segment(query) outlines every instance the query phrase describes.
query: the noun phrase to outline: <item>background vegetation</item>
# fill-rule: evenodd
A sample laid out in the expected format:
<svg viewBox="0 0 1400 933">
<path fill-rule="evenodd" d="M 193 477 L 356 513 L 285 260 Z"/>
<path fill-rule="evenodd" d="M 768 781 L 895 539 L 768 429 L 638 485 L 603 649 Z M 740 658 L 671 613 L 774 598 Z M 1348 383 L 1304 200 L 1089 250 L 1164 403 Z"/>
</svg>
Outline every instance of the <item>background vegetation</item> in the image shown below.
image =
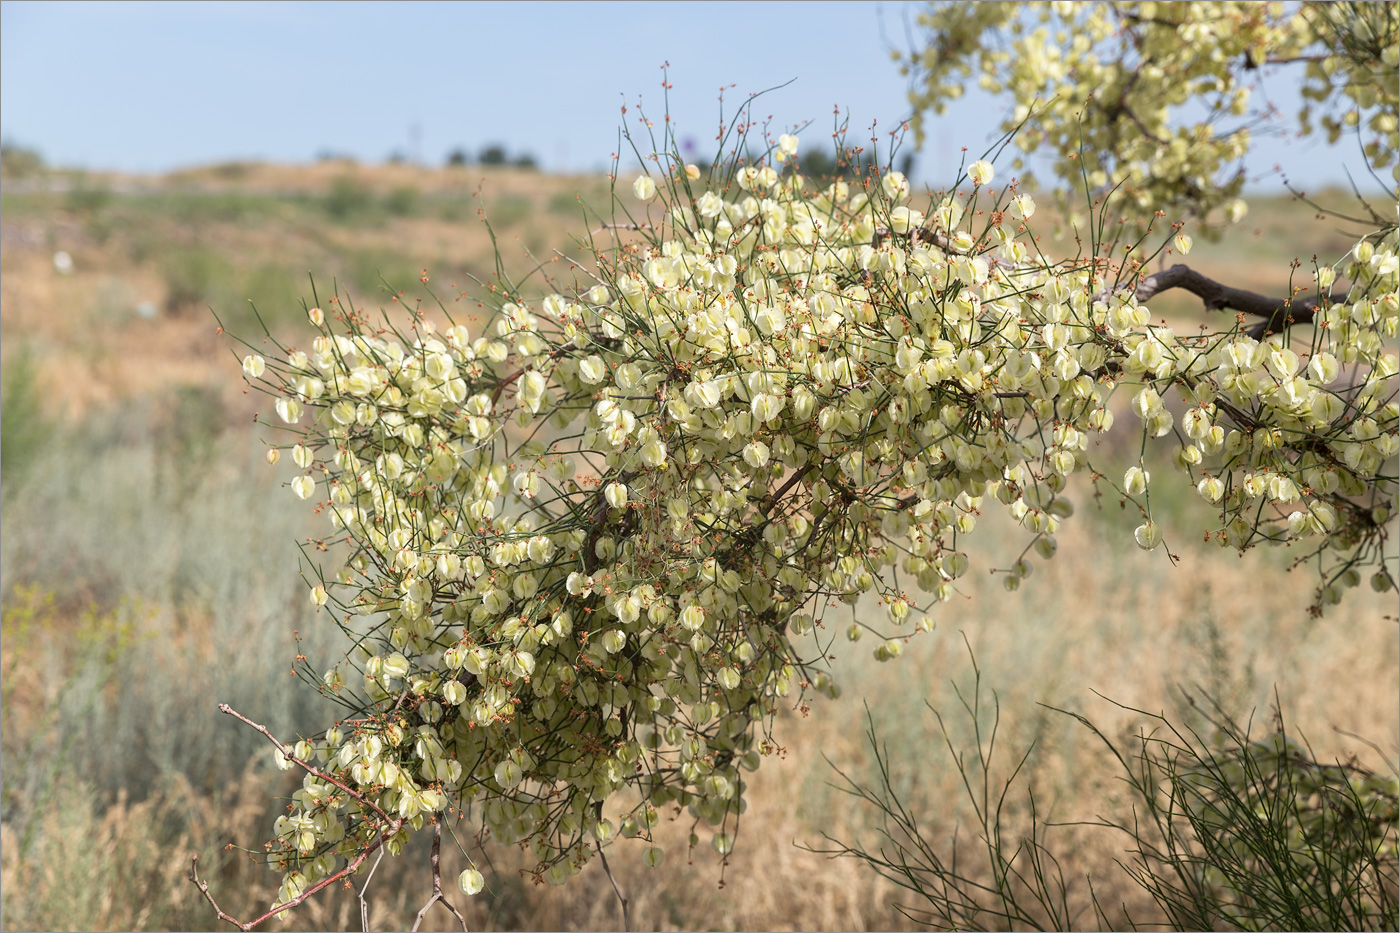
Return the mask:
<svg viewBox="0 0 1400 933">
<path fill-rule="evenodd" d="M 299 297 L 333 282 L 359 304 L 393 308 L 391 289 L 411 291 L 426 270 L 439 294 L 475 302 L 473 279 L 491 275 L 496 255 L 477 212 L 490 215 L 509 274 L 523 277 L 585 230 L 580 204 L 607 205 L 607 179 L 550 177 L 512 166 L 370 167 L 332 161 L 301 168 L 235 163 L 158 178 L 54 173 L 8 152 L 0 198 L 0 346 L 4 346 L 0 536 L 1 633 L 0 923 L 6 929 L 204 929 L 214 918 L 183 875 L 196 852 L 237 914 L 270 903 L 278 880 L 226 845 L 257 845 L 282 805 L 268 796 L 271 751 L 214 707 L 226 701 L 284 735 L 315 724 L 316 697 L 291 678 L 267 679 L 297 654 L 333 656 L 296 572 L 296 542 L 320 531 L 281 484 L 291 475 L 266 465 L 230 343 L 217 333 L 211 307 L 231 330 L 249 334 L 253 308 L 291 343 L 304 334 Z M 967 580 L 967 600 L 941 610 L 936 631 L 911 643 L 899 668 L 877 667 L 864 650 L 837 661 L 846 698 L 791 713 L 779 727 L 786 753 L 754 777 L 738 846 L 723 870 L 708 848 L 649 872 L 625 843 L 612 860 L 638 928 L 883 928 L 912 924 L 890 905 L 896 890 L 855 861 L 816 854 L 826 837 L 877 840 L 878 816 L 844 796 L 826 759 L 859 782 L 881 777 L 865 733 L 868 723 L 895 746 L 888 779 L 931 843 L 977 845 L 957 763 L 925 704 L 949 711 L 972 678 L 968 646 L 1001 706 L 1001 742 L 1032 751 L 1017 779 L 1035 790 L 1040 818 L 1065 823 L 1122 817 L 1129 798 L 1103 743 L 1074 719 L 1039 704 L 1082 712 L 1115 739 L 1147 720 L 1094 694 L 1190 721 L 1181 687 L 1202 689 L 1234 716 L 1266 722 L 1273 697 L 1321 758 L 1357 755 L 1373 770 L 1393 774 L 1400 747 L 1400 650 L 1393 599 L 1358 593 L 1321 621 L 1306 616 L 1312 579 L 1287 572 L 1287 551 L 1237 557 L 1191 538 L 1204 506 L 1184 494 L 1165 537 L 1178 562 L 1125 546 L 1137 517 L 1081 491 L 1057 558 L 1010 595 L 993 579 Z M 1256 199 L 1241 233 L 1190 257 L 1202 273 L 1266 293 L 1281 292 L 1289 258 L 1342 253 L 1351 235 L 1296 201 Z M 617 928 L 618 907 L 606 883 L 547 890 L 521 880 L 519 852 L 486 850 L 488 890 L 464 906 L 473 929 Z M 1156 903 L 1117 868 L 1125 841 L 1097 826 L 1058 827 L 1065 878 L 1092 876 L 1107 924 L 1161 920 Z M 380 867 L 371 896 L 374 926 L 404 928 L 428 894 L 424 852 L 412 850 Z M 359 923 L 354 895 L 342 891 L 295 914 L 291 928 L 345 929 Z M 1187 326 L 1202 313 L 1185 299 L 1152 306 Z M 676 820 L 661 830 L 668 850 L 682 853 L 689 825 Z M 952 719 L 954 747 L 978 740 L 965 723 Z"/>
</svg>

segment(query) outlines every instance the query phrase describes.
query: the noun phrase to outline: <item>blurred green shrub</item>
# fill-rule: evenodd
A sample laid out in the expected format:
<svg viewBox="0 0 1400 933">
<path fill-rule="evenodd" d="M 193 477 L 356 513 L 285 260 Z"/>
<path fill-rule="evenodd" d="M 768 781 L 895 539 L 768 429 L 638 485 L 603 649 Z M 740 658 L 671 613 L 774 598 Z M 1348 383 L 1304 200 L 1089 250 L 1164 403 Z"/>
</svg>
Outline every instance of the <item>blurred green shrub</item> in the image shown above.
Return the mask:
<svg viewBox="0 0 1400 933">
<path fill-rule="evenodd" d="M 53 428 L 43 412 L 41 392 L 37 384 L 38 369 L 32 354 L 26 346 L 10 356 L 3 368 L 3 377 L 0 381 L 0 473 L 7 494 L 25 474 L 43 448 Z"/>
<path fill-rule="evenodd" d="M 416 284 L 422 273 L 422 264 L 415 264 L 399 254 L 378 250 L 361 250 L 346 257 L 349 263 L 348 281 L 358 290 L 358 295 L 351 294 L 358 301 L 387 291 L 399 291 Z"/>
<path fill-rule="evenodd" d="M 239 191 L 211 191 L 196 193 L 182 193 L 170 195 L 163 206 L 159 210 L 180 222 L 197 226 L 215 223 L 241 223 L 269 213 L 272 206 L 271 199 L 252 195 Z"/>
<path fill-rule="evenodd" d="M 396 187 L 385 199 L 385 208 L 392 216 L 401 217 L 411 216 L 417 212 L 419 204 L 419 192 L 417 188 L 410 185 Z"/>
<path fill-rule="evenodd" d="M 73 179 L 73 185 L 65 195 L 65 205 L 68 210 L 89 217 L 98 214 L 112 203 L 114 195 L 106 186 L 89 184 L 85 176 L 79 175 Z"/>
<path fill-rule="evenodd" d="M 211 466 L 226 420 L 222 396 L 217 386 L 206 384 L 185 384 L 175 388 L 170 403 L 164 407 L 168 412 L 168 418 L 157 427 L 156 447 L 159 455 L 158 462 L 165 479 L 177 492 L 176 503 L 182 505 L 190 500 L 202 477 Z"/>
<path fill-rule="evenodd" d="M 493 226 L 501 230 L 511 229 L 529 218 L 534 211 L 534 201 L 528 197 L 520 195 L 505 195 L 493 201 L 486 210 L 487 216 Z"/>
<path fill-rule="evenodd" d="M 354 219 L 368 212 L 373 207 L 373 199 L 370 191 L 362 182 L 351 176 L 341 176 L 334 181 L 329 192 L 324 199 L 324 207 L 327 214 L 333 220 L 343 222 Z"/>
<path fill-rule="evenodd" d="M 225 180 L 240 180 L 246 177 L 252 167 L 252 163 L 241 161 L 231 161 L 213 165 L 210 170 L 215 177 Z"/>
<path fill-rule="evenodd" d="M 578 194 L 571 192 L 561 192 L 552 196 L 548 203 L 547 209 L 550 213 L 562 215 L 568 217 L 579 217 L 583 209 Z"/>
<path fill-rule="evenodd" d="M 214 303 L 216 292 L 233 277 L 232 266 L 219 252 L 204 248 L 166 250 L 162 253 L 160 263 L 167 288 L 166 310 L 173 313 Z"/>
</svg>

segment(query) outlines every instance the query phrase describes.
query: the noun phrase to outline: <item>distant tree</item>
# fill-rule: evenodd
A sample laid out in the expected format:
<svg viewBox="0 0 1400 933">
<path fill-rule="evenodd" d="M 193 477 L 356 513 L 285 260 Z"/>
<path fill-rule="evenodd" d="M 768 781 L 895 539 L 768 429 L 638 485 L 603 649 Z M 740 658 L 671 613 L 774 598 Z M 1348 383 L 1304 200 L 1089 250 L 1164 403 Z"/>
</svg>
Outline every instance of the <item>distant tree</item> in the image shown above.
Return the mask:
<svg viewBox="0 0 1400 933">
<path fill-rule="evenodd" d="M 492 144 L 483 148 L 480 154 L 479 159 L 480 164 L 484 165 L 497 166 L 504 165 L 508 162 L 507 152 L 504 146 L 497 144 Z"/>
<path fill-rule="evenodd" d="M 449 167 L 462 167 L 467 165 L 470 161 L 470 157 L 463 147 L 457 147 L 452 150 L 447 157 L 446 164 Z"/>
</svg>

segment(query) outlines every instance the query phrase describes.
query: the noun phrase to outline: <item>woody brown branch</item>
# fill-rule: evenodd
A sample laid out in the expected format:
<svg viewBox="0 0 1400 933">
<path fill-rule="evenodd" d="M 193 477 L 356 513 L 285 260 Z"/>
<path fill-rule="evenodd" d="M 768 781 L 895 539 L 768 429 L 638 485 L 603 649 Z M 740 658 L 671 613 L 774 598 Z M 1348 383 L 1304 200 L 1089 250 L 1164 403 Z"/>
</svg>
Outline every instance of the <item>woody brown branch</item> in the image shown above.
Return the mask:
<svg viewBox="0 0 1400 933">
<path fill-rule="evenodd" d="M 289 747 L 273 736 L 267 727 L 257 723 L 235 710 L 229 704 L 220 703 L 217 709 L 243 722 L 266 737 L 289 762 L 302 768 L 315 777 L 340 789 L 354 799 L 358 800 L 371 808 L 387 822 L 396 822 L 376 804 L 335 777 L 298 758 Z M 400 704 L 407 693 L 407 689 L 400 698 Z"/>
<path fill-rule="evenodd" d="M 433 833 L 430 859 L 433 894 L 419 911 L 411 928 L 414 933 L 419 930 L 424 919 L 432 906 L 439 902 L 456 917 L 462 927 L 463 933 L 467 933 L 468 927 L 464 917 L 451 902 L 447 900 L 442 891 L 440 857 L 441 835 L 441 824 L 435 819 L 433 823 Z"/>
<path fill-rule="evenodd" d="M 281 904 L 277 904 L 257 918 L 244 922 L 224 911 L 215 900 L 207 882 L 198 876 L 198 855 L 193 857 L 187 879 L 199 890 L 215 911 L 219 918 L 245 931 L 251 930 L 270 918 L 299 905 L 320 891 L 355 873 L 368 856 L 383 845 L 386 839 L 398 832 L 404 822 L 404 817 L 391 818 L 375 802 L 328 774 L 297 758 L 287 746 L 275 738 L 267 727 L 255 722 L 232 708 L 229 704 L 221 703 L 218 708 L 223 712 L 238 719 L 265 736 L 287 759 L 313 775 L 339 788 L 374 811 L 387 821 L 388 825 L 380 828 L 376 839 L 365 845 L 345 867 L 308 887 L 297 896 Z"/>
<path fill-rule="evenodd" d="M 338 871 L 320 880 L 295 897 L 281 904 L 277 904 L 258 917 L 246 922 L 240 920 L 224 911 L 215 900 L 209 889 L 208 882 L 198 876 L 198 855 L 192 857 L 191 868 L 186 878 L 198 889 L 215 911 L 218 917 L 244 931 L 250 931 L 270 918 L 296 907 L 324 889 L 354 874 L 369 855 L 382 846 L 387 837 L 384 832 L 380 832 L 377 838 L 361 849 L 356 857 Z M 389 837 L 395 834 L 404 822 L 402 818 L 397 818 L 387 828 Z"/>
<path fill-rule="evenodd" d="M 1207 311 L 1229 309 L 1265 319 L 1249 328 L 1249 334 L 1257 339 L 1275 333 L 1281 333 L 1292 325 L 1312 323 L 1319 302 L 1317 296 L 1283 299 L 1266 296 L 1250 291 L 1221 284 L 1182 264 L 1177 264 L 1163 271 L 1146 277 L 1137 285 L 1134 293 L 1137 300 L 1144 303 L 1161 293 L 1179 287 L 1201 298 Z M 1336 292 L 1327 296 L 1327 303 L 1345 302 L 1346 293 Z"/>
</svg>

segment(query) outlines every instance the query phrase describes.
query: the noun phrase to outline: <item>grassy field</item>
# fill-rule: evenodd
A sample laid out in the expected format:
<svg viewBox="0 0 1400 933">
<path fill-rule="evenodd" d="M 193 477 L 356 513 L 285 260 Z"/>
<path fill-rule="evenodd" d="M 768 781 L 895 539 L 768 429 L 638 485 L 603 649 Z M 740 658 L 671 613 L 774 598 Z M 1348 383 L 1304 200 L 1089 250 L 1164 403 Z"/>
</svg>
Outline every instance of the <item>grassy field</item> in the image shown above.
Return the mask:
<svg viewBox="0 0 1400 933">
<path fill-rule="evenodd" d="M 415 288 L 425 268 L 439 296 L 474 307 L 475 284 L 496 271 L 496 252 L 477 212 L 490 216 L 508 276 L 527 278 L 588 230 L 580 205 L 607 212 L 607 179 L 551 177 L 516 169 L 439 170 L 329 163 L 298 168 L 236 163 L 156 178 L 70 175 L 5 180 L 0 202 L 0 344 L 3 348 L 3 500 L 0 569 L 3 788 L 0 833 L 0 922 L 4 929 L 205 929 L 216 919 L 183 876 L 196 853 L 229 911 L 246 915 L 271 902 L 278 880 L 226 845 L 259 847 L 289 790 L 260 738 L 215 710 L 225 701 L 284 735 L 325 725 L 317 697 L 284 672 L 297 652 L 330 660 L 340 649 L 307 606 L 295 542 L 319 530 L 264 461 L 230 339 L 219 334 L 211 308 L 233 333 L 253 333 L 253 307 L 275 332 L 297 341 L 310 279 L 368 306 L 393 307 L 392 290 Z M 928 705 L 945 713 L 956 744 L 973 741 L 953 688 L 969 691 L 975 657 L 986 699 L 1000 702 L 1003 769 L 1034 747 L 1020 778 L 1056 823 L 1088 821 L 1127 805 L 1101 743 L 1056 707 L 1085 713 L 1111 735 L 1125 735 L 1141 720 L 1104 699 L 1191 719 L 1187 693 L 1202 689 L 1236 715 L 1266 724 L 1274 700 L 1321 756 L 1352 756 L 1390 774 L 1400 753 L 1400 649 L 1394 600 L 1359 591 L 1322 620 L 1306 615 L 1313 581 L 1280 551 L 1237 557 L 1198 540 L 1207 515 L 1192 495 L 1168 502 L 1168 543 L 1178 562 L 1129 546 L 1133 517 L 1083 491 L 1054 558 L 1013 594 L 988 575 L 975 577 L 899 661 L 880 666 L 863 643 L 835 661 L 845 696 L 776 723 L 783 753 L 753 776 L 739 844 L 723 872 L 707 846 L 685 859 L 688 822 L 664 822 L 665 866 L 645 870 L 639 846 L 613 849 L 612 863 L 638 929 L 864 929 L 908 926 L 892 906 L 895 891 L 856 862 L 815 853 L 834 838 L 872 842 L 876 816 L 839 791 L 837 768 L 860 781 L 874 778 L 866 715 L 889 746 L 896 784 L 932 843 L 974 851 L 960 776 Z M 1203 273 L 1268 294 L 1284 292 L 1290 259 L 1340 254 L 1352 241 L 1342 226 L 1288 200 L 1256 201 L 1242 232 L 1189 257 Z M 562 890 L 523 881 L 516 850 L 468 848 L 487 869 L 488 891 L 464 905 L 472 929 L 613 929 L 621 923 L 617 902 L 601 871 Z M 1082 824 L 1051 831 L 1089 926 L 1088 875 L 1113 917 L 1151 923 L 1153 904 L 1117 868 L 1126 840 Z M 380 866 L 369 896 L 373 926 L 405 929 L 430 892 L 422 846 Z M 289 928 L 347 929 L 360 923 L 354 894 L 334 891 L 294 916 Z M 1003 566 L 1018 537 L 989 518 L 973 566 Z M 1188 326 L 1202 315 L 1184 298 L 1161 306 Z M 66 274 L 54 264 L 59 250 L 73 261 Z M 445 878 L 464 867 L 446 854 Z M 441 910 L 427 926 L 450 929 Z"/>
</svg>

